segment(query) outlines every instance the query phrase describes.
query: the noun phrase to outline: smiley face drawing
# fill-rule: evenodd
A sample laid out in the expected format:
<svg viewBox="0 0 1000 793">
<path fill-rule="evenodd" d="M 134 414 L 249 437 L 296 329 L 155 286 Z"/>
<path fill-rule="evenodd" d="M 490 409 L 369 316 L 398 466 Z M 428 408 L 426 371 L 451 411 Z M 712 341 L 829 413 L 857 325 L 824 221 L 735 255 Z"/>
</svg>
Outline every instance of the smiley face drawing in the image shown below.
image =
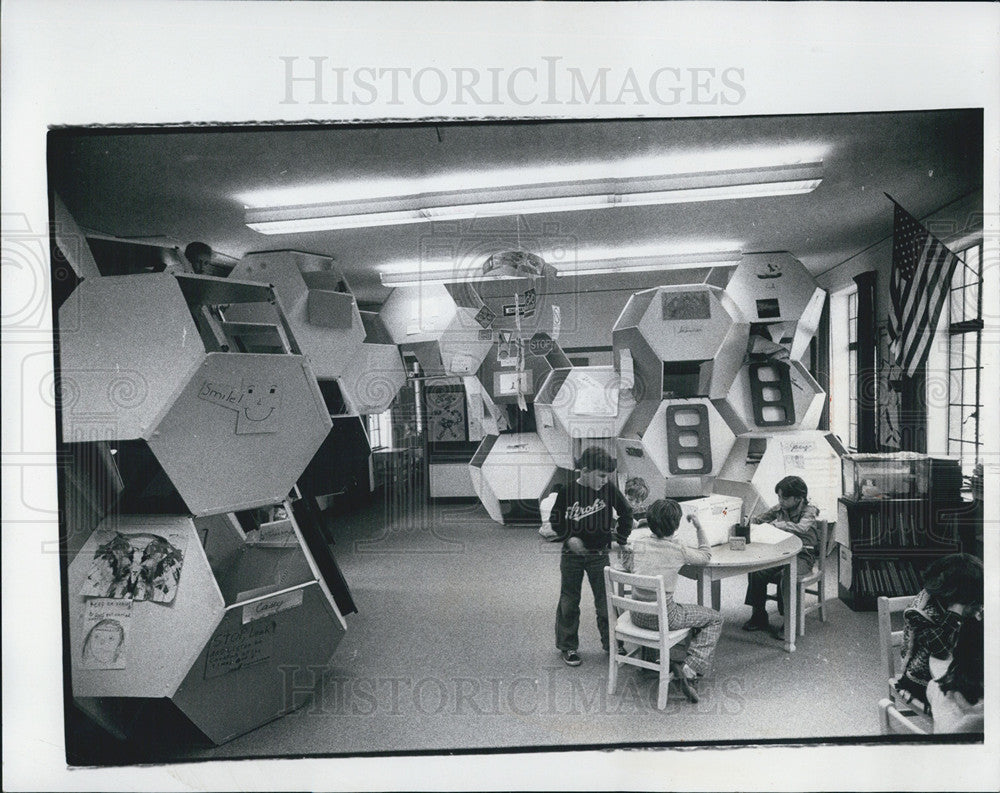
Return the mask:
<svg viewBox="0 0 1000 793">
<path fill-rule="evenodd" d="M 237 412 L 236 434 L 247 434 L 270 433 L 278 431 L 281 416 L 282 386 L 276 382 L 258 381 L 249 382 L 241 381 L 237 384 L 206 380 L 201 385 L 197 394 L 197 398 Z"/>
<path fill-rule="evenodd" d="M 236 432 L 242 434 L 264 433 L 277 431 L 281 405 L 281 387 L 276 383 L 252 382 L 245 385 L 239 404 Z"/>
</svg>

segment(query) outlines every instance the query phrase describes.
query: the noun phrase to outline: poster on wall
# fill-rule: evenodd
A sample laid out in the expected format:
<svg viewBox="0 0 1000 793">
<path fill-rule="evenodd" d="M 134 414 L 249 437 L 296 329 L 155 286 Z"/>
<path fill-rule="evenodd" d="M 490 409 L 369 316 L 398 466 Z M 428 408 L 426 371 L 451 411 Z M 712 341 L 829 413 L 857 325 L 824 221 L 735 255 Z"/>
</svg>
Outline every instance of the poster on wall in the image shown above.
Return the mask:
<svg viewBox="0 0 1000 793">
<path fill-rule="evenodd" d="M 129 599 L 96 598 L 87 601 L 86 608 L 82 615 L 84 639 L 80 651 L 80 666 L 84 669 L 126 669 L 127 651 L 133 601 Z"/>
<path fill-rule="evenodd" d="M 460 385 L 427 387 L 426 392 L 428 440 L 435 443 L 444 442 L 464 442 L 468 440 L 467 425 L 467 416 L 464 389 Z"/>
<path fill-rule="evenodd" d="M 79 594 L 85 597 L 145 600 L 166 604 L 174 602 L 182 568 L 187 537 L 184 533 L 172 533 L 166 536 L 143 532 L 101 531 L 97 535 L 98 545 L 87 577 Z"/>
</svg>

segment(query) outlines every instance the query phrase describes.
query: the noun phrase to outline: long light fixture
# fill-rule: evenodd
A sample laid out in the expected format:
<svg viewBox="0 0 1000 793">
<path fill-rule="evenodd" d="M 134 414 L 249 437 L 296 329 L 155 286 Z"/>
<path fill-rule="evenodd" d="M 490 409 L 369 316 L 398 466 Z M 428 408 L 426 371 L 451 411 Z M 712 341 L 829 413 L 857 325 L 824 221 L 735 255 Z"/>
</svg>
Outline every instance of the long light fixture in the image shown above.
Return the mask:
<svg viewBox="0 0 1000 793">
<path fill-rule="evenodd" d="M 692 253 L 582 259 L 561 263 L 556 269 L 559 277 L 588 276 L 603 274 L 692 269 L 735 266 L 741 261 L 742 255 L 740 251 L 715 251 Z M 401 287 L 486 280 L 497 280 L 514 276 L 484 275 L 481 261 L 473 266 L 470 262 L 467 266 L 432 269 L 423 269 L 416 265 L 412 268 L 380 273 L 382 286 Z"/>
<path fill-rule="evenodd" d="M 817 160 L 803 163 L 653 176 L 639 176 L 521 184 L 310 204 L 245 208 L 245 222 L 248 227 L 264 234 L 282 234 L 362 228 L 494 216 L 576 211 L 624 206 L 652 205 L 802 194 L 813 191 L 822 181 L 823 162 Z"/>
</svg>

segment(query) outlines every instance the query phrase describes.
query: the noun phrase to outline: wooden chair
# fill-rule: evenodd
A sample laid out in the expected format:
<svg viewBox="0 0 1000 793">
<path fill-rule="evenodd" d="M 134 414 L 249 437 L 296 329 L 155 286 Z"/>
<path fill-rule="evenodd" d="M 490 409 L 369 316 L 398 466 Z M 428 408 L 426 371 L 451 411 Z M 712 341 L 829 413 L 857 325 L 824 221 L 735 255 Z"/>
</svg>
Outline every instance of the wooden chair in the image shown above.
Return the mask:
<svg viewBox="0 0 1000 793">
<path fill-rule="evenodd" d="M 826 603 L 836 598 L 828 596 L 827 590 L 826 563 L 833 550 L 833 533 L 827 520 L 819 519 L 817 523 L 819 542 L 817 549 L 817 563 L 809 574 L 797 579 L 796 593 L 797 603 L 797 632 L 800 637 L 805 635 L 805 615 L 819 609 L 821 621 L 826 622 Z M 767 598 L 771 600 L 780 601 L 780 591 L 776 586 L 773 592 L 769 591 Z M 816 602 L 805 605 L 805 594 L 816 596 Z"/>
<path fill-rule="evenodd" d="M 657 708 L 663 710 L 666 705 L 670 678 L 670 648 L 687 638 L 691 629 L 669 630 L 666 606 L 666 595 L 662 576 L 642 576 L 605 567 L 604 571 L 610 634 L 608 693 L 613 694 L 617 685 L 618 666 L 628 664 L 657 671 L 659 675 Z M 659 630 L 650 630 L 637 627 L 632 623 L 631 612 L 651 614 L 658 616 Z M 659 650 L 658 662 L 648 661 L 640 657 L 643 646 Z M 633 594 L 637 588 L 655 592 L 655 601 L 637 600 Z M 625 587 L 632 588 L 626 593 Z"/>
<path fill-rule="evenodd" d="M 885 670 L 890 699 L 907 710 L 910 710 L 906 703 L 898 703 L 893 682 L 902 670 L 897 668 L 897 664 L 902 662 L 900 649 L 903 639 L 903 629 L 893 631 L 891 619 L 892 613 L 899 613 L 905 610 L 913 600 L 913 596 L 901 596 L 892 598 L 881 596 L 877 598 L 878 627 L 880 650 L 883 668 Z"/>
<path fill-rule="evenodd" d="M 933 728 L 929 717 L 911 712 L 902 712 L 890 698 L 884 698 L 878 702 L 881 735 L 896 734 L 930 734 Z"/>
</svg>

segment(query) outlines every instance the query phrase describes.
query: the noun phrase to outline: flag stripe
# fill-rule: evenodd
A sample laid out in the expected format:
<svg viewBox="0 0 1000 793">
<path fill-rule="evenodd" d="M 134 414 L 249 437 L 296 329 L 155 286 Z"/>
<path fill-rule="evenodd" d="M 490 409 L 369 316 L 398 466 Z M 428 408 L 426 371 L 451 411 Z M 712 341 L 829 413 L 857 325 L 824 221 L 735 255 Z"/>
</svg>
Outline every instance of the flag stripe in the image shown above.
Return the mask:
<svg viewBox="0 0 1000 793">
<path fill-rule="evenodd" d="M 907 375 L 912 376 L 923 363 L 947 296 L 952 275 L 958 259 L 925 228 L 896 203 L 894 215 L 893 246 L 893 262 L 890 283 L 890 308 L 889 327 L 891 355 Z"/>
</svg>

